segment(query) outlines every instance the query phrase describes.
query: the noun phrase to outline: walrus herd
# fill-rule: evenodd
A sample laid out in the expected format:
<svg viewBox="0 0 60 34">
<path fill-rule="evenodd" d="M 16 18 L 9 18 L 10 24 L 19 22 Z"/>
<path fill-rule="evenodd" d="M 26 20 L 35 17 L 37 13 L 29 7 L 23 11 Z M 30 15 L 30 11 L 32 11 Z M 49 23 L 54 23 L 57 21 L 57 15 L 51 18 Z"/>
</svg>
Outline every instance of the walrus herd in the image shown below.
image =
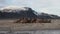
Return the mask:
<svg viewBox="0 0 60 34">
<path fill-rule="evenodd" d="M 21 18 L 17 20 L 13 23 L 51 23 L 51 20 L 49 19 L 44 19 L 32 18 L 34 19 L 28 18 Z"/>
</svg>

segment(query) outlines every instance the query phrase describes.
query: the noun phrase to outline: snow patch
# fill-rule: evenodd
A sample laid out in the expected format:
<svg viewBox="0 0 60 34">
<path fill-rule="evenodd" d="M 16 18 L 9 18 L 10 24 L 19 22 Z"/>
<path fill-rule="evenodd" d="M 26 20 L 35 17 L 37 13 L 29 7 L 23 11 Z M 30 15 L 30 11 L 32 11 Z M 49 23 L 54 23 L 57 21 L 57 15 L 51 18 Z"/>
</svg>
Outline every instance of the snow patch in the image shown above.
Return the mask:
<svg viewBox="0 0 60 34">
<path fill-rule="evenodd" d="M 0 10 L 4 10 L 5 9 L 10 10 L 8 9 L 14 10 L 18 9 L 19 10 L 25 10 L 23 11 L 27 10 L 29 10 L 21 6 L 8 6 L 6 7 L 0 9 Z"/>
</svg>

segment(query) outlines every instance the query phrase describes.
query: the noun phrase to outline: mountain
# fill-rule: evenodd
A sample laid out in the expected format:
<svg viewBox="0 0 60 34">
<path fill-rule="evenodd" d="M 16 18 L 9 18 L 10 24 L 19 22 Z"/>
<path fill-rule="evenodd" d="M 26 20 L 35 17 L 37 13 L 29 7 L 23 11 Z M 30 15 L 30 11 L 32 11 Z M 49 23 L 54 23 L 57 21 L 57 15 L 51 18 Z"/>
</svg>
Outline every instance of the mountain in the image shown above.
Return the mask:
<svg viewBox="0 0 60 34">
<path fill-rule="evenodd" d="M 5 8 L 3 9 L 1 10 L 0 11 L 0 18 L 36 18 L 38 16 L 34 14 L 35 11 L 28 7 L 23 7 L 21 8 L 12 8 L 14 9 L 8 8 L 9 9 Z"/>
<path fill-rule="evenodd" d="M 59 16 L 51 14 L 44 13 L 40 13 L 38 16 L 38 18 L 40 18 L 45 19 L 43 18 L 48 19 L 56 19 L 60 18 Z"/>
<path fill-rule="evenodd" d="M 46 18 L 47 19 L 51 18 L 49 19 L 54 18 L 52 19 L 60 18 L 59 16 L 55 15 L 53 15 L 45 13 L 39 13 L 39 14 L 35 11 L 32 9 L 28 7 L 13 7 L 9 6 L 11 7 L 7 7 L 0 9 L 0 20 L 2 18 L 3 19 L 7 18 L 5 19 L 9 18 L 13 19 L 11 18 L 38 18 L 42 19 L 40 18 L 45 19 Z"/>
</svg>

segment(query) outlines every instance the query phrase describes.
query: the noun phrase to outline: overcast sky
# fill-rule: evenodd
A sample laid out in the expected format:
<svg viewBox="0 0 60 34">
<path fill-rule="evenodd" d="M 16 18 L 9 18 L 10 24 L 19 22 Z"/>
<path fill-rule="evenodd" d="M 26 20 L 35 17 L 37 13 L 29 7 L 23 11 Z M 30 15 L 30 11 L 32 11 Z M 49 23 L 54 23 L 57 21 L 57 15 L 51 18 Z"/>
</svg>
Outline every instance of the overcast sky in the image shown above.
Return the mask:
<svg viewBox="0 0 60 34">
<path fill-rule="evenodd" d="M 51 14 L 60 15 L 60 0 L 0 0 L 0 8 L 6 6 L 11 6 L 9 5 L 14 6 L 25 6 L 30 7 L 36 11 L 39 12 L 43 12 Z"/>
</svg>

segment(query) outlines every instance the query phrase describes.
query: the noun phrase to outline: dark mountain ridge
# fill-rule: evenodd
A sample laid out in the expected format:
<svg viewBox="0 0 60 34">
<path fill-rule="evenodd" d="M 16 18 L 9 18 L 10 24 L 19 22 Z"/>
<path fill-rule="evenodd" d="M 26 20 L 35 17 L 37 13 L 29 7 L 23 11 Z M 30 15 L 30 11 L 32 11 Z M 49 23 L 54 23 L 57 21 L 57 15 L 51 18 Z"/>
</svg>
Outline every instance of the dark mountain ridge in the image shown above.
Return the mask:
<svg viewBox="0 0 60 34">
<path fill-rule="evenodd" d="M 55 15 L 53 15 L 45 13 L 41 13 L 38 15 L 35 14 L 39 14 L 37 12 L 28 7 L 22 7 L 25 9 L 6 9 L 0 10 L 0 19 L 7 19 L 11 18 L 9 19 L 15 18 L 13 19 L 18 18 L 34 18 L 47 19 L 55 19 L 60 18 L 59 16 Z"/>
<path fill-rule="evenodd" d="M 0 12 L 0 18 L 24 18 L 22 17 L 27 18 L 37 18 L 37 15 L 34 14 L 34 10 L 30 9 L 32 8 L 24 7 L 25 9 L 29 9 L 27 10 L 16 10 L 18 9 L 13 10 L 9 9 L 11 10 L 7 9 L 5 9 L 1 11 Z M 7 12 L 7 10 L 8 10 L 8 11 Z M 12 12 L 9 12 L 10 11 Z"/>
</svg>

